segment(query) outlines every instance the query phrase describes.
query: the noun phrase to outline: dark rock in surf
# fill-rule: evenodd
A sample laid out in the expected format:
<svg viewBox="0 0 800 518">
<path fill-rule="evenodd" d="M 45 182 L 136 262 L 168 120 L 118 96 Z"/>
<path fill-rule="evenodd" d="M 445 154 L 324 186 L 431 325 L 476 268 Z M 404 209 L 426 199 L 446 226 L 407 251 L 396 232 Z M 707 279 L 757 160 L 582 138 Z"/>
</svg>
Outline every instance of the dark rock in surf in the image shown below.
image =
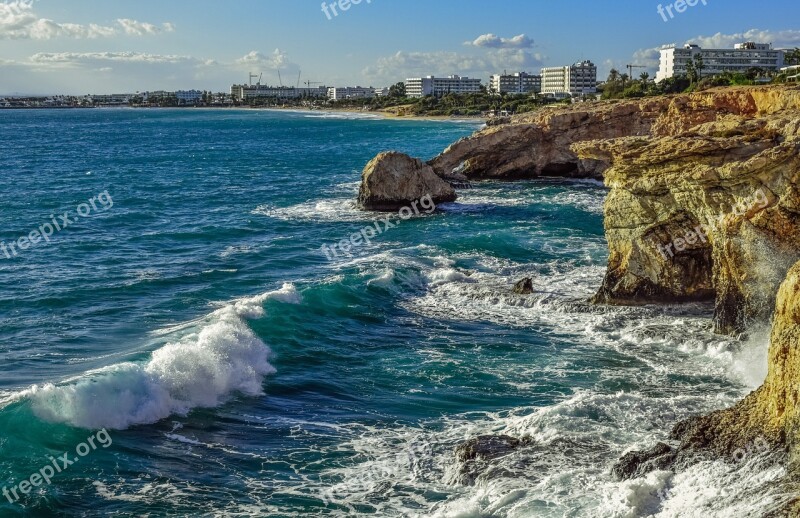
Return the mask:
<svg viewBox="0 0 800 518">
<path fill-rule="evenodd" d="M 513 289 L 513 293 L 523 295 L 531 294 L 534 293 L 533 283 L 531 277 L 526 277 L 515 284 Z"/>
<path fill-rule="evenodd" d="M 473 485 L 478 477 L 492 467 L 490 461 L 510 454 L 524 446 L 533 445 L 533 440 L 529 438 L 518 439 L 507 435 L 482 435 L 469 440 L 455 447 L 455 454 L 457 459 L 462 465 L 460 470 L 461 482 L 467 485 Z"/>
<path fill-rule="evenodd" d="M 625 480 L 639 477 L 656 470 L 668 470 L 672 468 L 677 454 L 673 448 L 664 443 L 659 443 L 649 450 L 637 451 L 633 451 L 626 454 L 613 466 L 612 472 L 617 479 L 621 480 Z"/>
</svg>

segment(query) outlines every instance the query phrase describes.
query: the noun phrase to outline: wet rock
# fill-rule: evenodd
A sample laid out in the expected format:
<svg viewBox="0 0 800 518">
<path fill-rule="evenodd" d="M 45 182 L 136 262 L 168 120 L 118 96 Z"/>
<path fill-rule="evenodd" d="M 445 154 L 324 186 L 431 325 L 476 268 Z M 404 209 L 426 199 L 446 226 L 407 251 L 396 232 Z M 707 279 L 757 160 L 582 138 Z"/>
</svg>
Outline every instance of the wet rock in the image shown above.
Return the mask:
<svg viewBox="0 0 800 518">
<path fill-rule="evenodd" d="M 533 444 L 532 439 L 528 438 L 519 439 L 505 435 L 482 435 L 469 440 L 455 447 L 455 456 L 462 465 L 460 471 L 462 484 L 473 485 L 479 476 L 492 469 L 491 461 L 510 454 L 522 447 Z M 503 469 L 497 473 L 504 473 Z"/>
<path fill-rule="evenodd" d="M 532 278 L 526 277 L 515 284 L 513 289 L 513 293 L 523 295 L 531 294 L 534 293 L 533 283 Z"/>
<path fill-rule="evenodd" d="M 628 452 L 612 467 L 612 473 L 620 480 L 625 480 L 639 477 L 656 470 L 667 470 L 671 469 L 675 460 L 676 454 L 675 449 L 664 443 L 659 443 L 649 450 Z"/>
</svg>

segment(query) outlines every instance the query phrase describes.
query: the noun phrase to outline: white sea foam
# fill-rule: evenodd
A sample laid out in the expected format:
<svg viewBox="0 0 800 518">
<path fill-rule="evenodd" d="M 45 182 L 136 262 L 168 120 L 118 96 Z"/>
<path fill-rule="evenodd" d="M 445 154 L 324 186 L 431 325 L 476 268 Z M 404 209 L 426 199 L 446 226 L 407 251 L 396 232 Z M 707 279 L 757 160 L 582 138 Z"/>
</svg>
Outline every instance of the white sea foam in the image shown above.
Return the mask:
<svg viewBox="0 0 800 518">
<path fill-rule="evenodd" d="M 346 222 L 365 221 L 373 221 L 379 218 L 376 214 L 360 210 L 352 198 L 336 199 L 306 202 L 287 207 L 275 207 L 271 205 L 263 205 L 256 208 L 252 213 L 285 221 Z"/>
<path fill-rule="evenodd" d="M 414 516 L 495 516 L 522 517 L 603 516 L 625 518 L 652 516 L 671 518 L 695 516 L 700 508 L 713 517 L 754 515 L 785 500 L 775 482 L 786 473 L 781 463 L 751 460 L 739 467 L 722 461 L 700 463 L 679 474 L 657 472 L 626 482 L 614 481 L 609 468 L 626 451 L 648 447 L 661 440 L 677 421 L 731 405 L 765 377 L 767 330 L 755 331 L 747 342 L 712 334 L 708 306 L 698 305 L 667 307 L 597 307 L 585 302 L 602 280 L 603 266 L 556 263 L 544 274 L 542 265 L 523 265 L 477 253 L 444 254 L 434 246 L 384 252 L 356 262 L 369 284 L 400 284 L 417 292 L 399 303 L 406 309 L 437 320 L 489 321 L 501 326 L 536 328 L 538 333 L 554 333 L 573 344 L 576 359 L 596 356 L 599 348 L 617 353 L 622 364 L 584 366 L 584 375 L 629 388 L 615 392 L 589 387 L 577 390 L 549 407 L 522 407 L 500 412 L 481 412 L 431 419 L 414 426 L 368 426 L 358 423 L 341 426 L 332 433 L 340 438 L 329 453 L 340 457 L 346 451 L 356 460 L 324 469 L 319 479 L 308 477 L 301 486 L 281 487 L 282 491 L 323 499 L 336 516 L 357 513 L 365 504 L 379 514 Z M 468 487 L 452 448 L 465 440 L 484 434 L 503 434 L 534 439 L 534 447 L 520 449 L 490 463 Z M 509 362 L 483 363 L 481 374 L 524 391 L 550 380 L 556 381 L 575 366 L 568 357 L 557 357 L 538 366 Z M 453 364 L 455 359 L 439 350 L 416 349 L 420 364 Z M 524 297 L 510 293 L 512 283 L 533 271 L 535 293 Z M 404 278 L 417 271 L 422 285 L 409 286 Z"/>
<path fill-rule="evenodd" d="M 185 415 L 194 408 L 219 406 L 235 393 L 251 396 L 263 395 L 262 385 L 264 377 L 276 371 L 268 361 L 272 351 L 247 326 L 245 319 L 258 318 L 264 314 L 263 303 L 270 299 L 288 303 L 298 303 L 301 299 L 295 288 L 288 284 L 279 290 L 234 302 L 195 322 L 178 337 L 153 352 L 146 363 L 121 363 L 89 373 L 66 384 L 35 386 L 25 392 L 36 415 L 42 419 L 87 428 L 124 429 L 134 425 L 153 423 L 174 414 Z"/>
</svg>

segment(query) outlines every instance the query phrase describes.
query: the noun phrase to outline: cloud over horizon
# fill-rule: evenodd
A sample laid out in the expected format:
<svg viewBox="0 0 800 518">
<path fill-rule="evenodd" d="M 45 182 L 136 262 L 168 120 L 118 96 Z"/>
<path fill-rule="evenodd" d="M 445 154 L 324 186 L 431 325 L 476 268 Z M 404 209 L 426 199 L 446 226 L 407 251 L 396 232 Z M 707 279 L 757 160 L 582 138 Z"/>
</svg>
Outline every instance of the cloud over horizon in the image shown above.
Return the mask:
<svg viewBox="0 0 800 518">
<path fill-rule="evenodd" d="M 141 36 L 172 32 L 176 29 L 172 23 L 165 23 L 158 25 L 125 18 L 117 19 L 114 26 L 105 26 L 93 23 L 87 24 L 61 23 L 45 18 L 41 18 L 34 12 L 32 0 L 8 0 L 0 3 L 0 40 L 18 40 L 22 39 L 45 40 L 60 37 L 79 39 L 92 39 L 112 37 L 116 35 Z"/>
<path fill-rule="evenodd" d="M 519 49 L 499 49 L 490 51 L 483 55 L 471 55 L 445 51 L 425 52 L 411 52 L 399 51 L 393 55 L 379 58 L 375 65 L 364 68 L 362 74 L 370 80 L 382 81 L 388 84 L 403 80 L 409 77 L 432 75 L 447 75 L 456 74 L 482 78 L 506 70 L 537 72 L 544 63 L 544 56 Z"/>
<path fill-rule="evenodd" d="M 532 39 L 528 38 L 524 33 L 510 38 L 503 38 L 491 33 L 487 33 L 477 37 L 476 40 L 465 42 L 465 45 L 470 46 L 486 48 L 503 49 L 503 48 L 507 49 L 511 48 L 513 49 L 532 48 L 534 43 Z"/>
<path fill-rule="evenodd" d="M 754 28 L 742 33 L 738 33 L 726 34 L 719 32 L 711 36 L 698 36 L 688 40 L 684 43 L 693 43 L 705 48 L 733 48 L 734 43 L 739 43 L 747 41 L 754 41 L 760 43 L 772 43 L 775 48 L 792 48 L 800 45 L 800 30 L 791 30 L 773 31 L 756 29 Z"/>
</svg>

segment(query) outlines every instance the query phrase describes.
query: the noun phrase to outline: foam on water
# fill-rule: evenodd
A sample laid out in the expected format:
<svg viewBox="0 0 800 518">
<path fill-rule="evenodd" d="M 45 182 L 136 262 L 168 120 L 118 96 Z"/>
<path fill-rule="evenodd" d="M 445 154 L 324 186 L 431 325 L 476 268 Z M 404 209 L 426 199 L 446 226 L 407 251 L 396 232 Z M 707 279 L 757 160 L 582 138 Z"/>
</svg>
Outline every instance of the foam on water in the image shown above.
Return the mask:
<svg viewBox="0 0 800 518">
<path fill-rule="evenodd" d="M 264 314 L 263 303 L 269 299 L 293 304 L 301 301 L 295 287 L 287 284 L 281 289 L 226 305 L 205 318 L 195 322 L 179 336 L 153 352 L 150 359 L 144 363 L 127 362 L 94 371 L 66 384 L 34 386 L 25 393 L 36 416 L 46 420 L 86 428 L 124 429 L 134 425 L 154 423 L 173 414 L 184 415 L 197 407 L 215 407 L 223 403 L 235 392 L 254 397 L 263 394 L 262 385 L 264 377 L 276 371 L 268 361 L 272 351 L 249 328 L 245 320 L 257 318 Z"/>
<path fill-rule="evenodd" d="M 354 260 L 370 285 L 388 286 L 398 283 L 417 294 L 400 303 L 409 310 L 438 320 L 491 321 L 500 326 L 533 327 L 546 334 L 548 328 L 575 343 L 577 358 L 590 354 L 592 349 L 606 348 L 628 359 L 625 366 L 592 367 L 600 380 L 630 384 L 630 388 L 615 393 L 595 388 L 576 389 L 555 405 L 445 416 L 411 425 L 369 426 L 355 422 L 337 427 L 333 433 L 338 439 L 333 446 L 321 446 L 323 458 L 346 458 L 295 485 L 277 484 L 281 492 L 320 499 L 334 515 L 347 515 L 368 510 L 389 515 L 424 516 L 479 516 L 536 517 L 586 516 L 679 518 L 704 510 L 712 517 L 743 515 L 777 505 L 786 500 L 775 483 L 786 474 L 780 459 L 754 455 L 739 466 L 723 461 L 700 463 L 677 475 L 661 471 L 627 482 L 614 481 L 609 469 L 626 451 L 652 446 L 676 421 L 732 405 L 750 388 L 762 382 L 766 367 L 767 329 L 756 331 L 745 341 L 712 334 L 708 305 L 624 308 L 591 306 L 586 302 L 605 272 L 601 266 L 558 263 L 549 266 L 525 265 L 477 253 L 446 254 L 434 246 L 420 245 L 413 250 L 396 250 Z M 476 436 L 497 434 L 532 438 L 534 446 L 522 448 L 486 464 L 473 481 L 452 452 L 457 445 Z M 561 362 L 538 367 L 521 364 L 484 365 L 484 371 L 503 382 L 522 387 L 524 380 L 560 376 L 573 366 Z M 514 280 L 536 268 L 534 295 L 522 296 L 509 293 Z M 425 362 L 452 362 L 451 357 L 421 350 Z M 299 466 L 297 472 L 314 472 L 312 466 Z M 725 377 L 740 388 L 725 387 Z M 415 269 L 419 273 L 410 285 L 408 279 Z M 469 270 L 458 266 L 469 262 Z"/>
</svg>

